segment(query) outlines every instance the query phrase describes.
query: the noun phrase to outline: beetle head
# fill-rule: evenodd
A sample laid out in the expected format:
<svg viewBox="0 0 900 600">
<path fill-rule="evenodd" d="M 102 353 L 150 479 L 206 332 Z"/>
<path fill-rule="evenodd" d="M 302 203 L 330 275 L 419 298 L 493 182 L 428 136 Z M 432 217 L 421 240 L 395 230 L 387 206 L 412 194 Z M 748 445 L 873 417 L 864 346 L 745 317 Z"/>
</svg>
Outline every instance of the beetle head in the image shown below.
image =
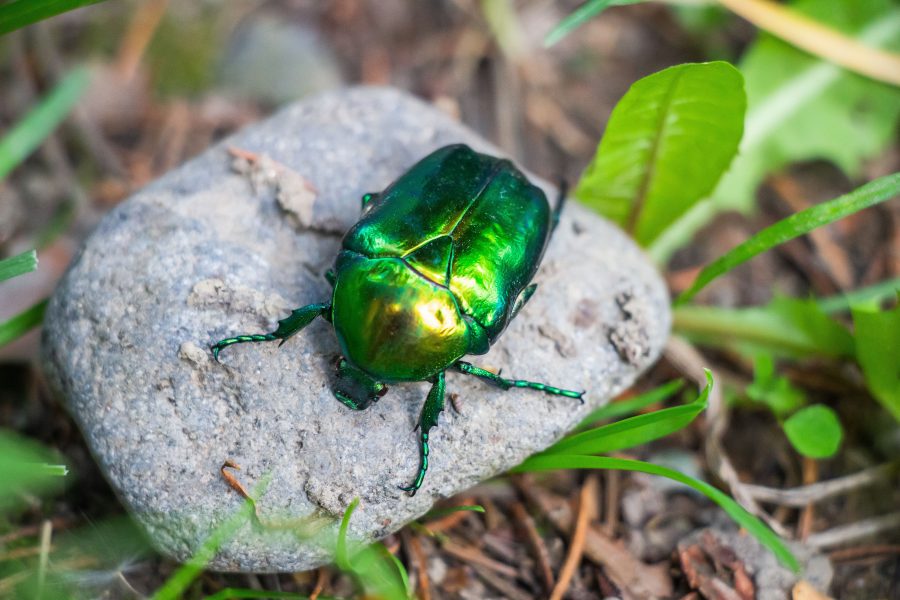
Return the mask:
<svg viewBox="0 0 900 600">
<path fill-rule="evenodd" d="M 350 364 L 345 358 L 341 357 L 336 361 L 337 377 L 333 390 L 336 397 L 347 406 L 355 410 L 363 410 L 388 392 L 388 387 L 384 383 L 377 381 L 364 372 Z"/>
</svg>

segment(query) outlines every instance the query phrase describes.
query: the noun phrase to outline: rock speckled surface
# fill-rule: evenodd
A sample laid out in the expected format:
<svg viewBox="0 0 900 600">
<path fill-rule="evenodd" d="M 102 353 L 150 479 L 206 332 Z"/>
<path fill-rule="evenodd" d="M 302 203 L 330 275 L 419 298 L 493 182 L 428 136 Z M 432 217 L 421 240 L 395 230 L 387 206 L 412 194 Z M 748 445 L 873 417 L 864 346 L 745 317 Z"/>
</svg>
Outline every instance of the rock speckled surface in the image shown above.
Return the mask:
<svg viewBox="0 0 900 600">
<path fill-rule="evenodd" d="M 50 378 L 76 418 L 109 481 L 160 549 L 180 560 L 188 559 L 212 530 L 238 508 L 242 499 L 224 483 L 218 469 L 227 457 L 244 467 L 238 476 L 249 487 L 269 476 L 270 483 L 258 506 L 266 522 L 339 517 L 355 496 L 362 499 L 350 532 L 365 539 L 379 538 L 426 512 L 437 498 L 449 496 L 511 467 L 559 438 L 588 412 L 625 388 L 658 357 L 670 329 L 666 287 L 647 259 L 621 231 L 573 202 L 568 205 L 536 279 L 538 292 L 489 353 L 472 361 L 510 375 L 588 391 L 585 403 L 524 390 L 503 392 L 463 375 L 448 373 L 447 389 L 460 397 L 461 413 L 445 411 L 432 435 L 432 465 L 420 494 L 410 499 L 397 488 L 409 483 L 419 465 L 414 427 L 428 388 L 424 383 L 394 385 L 382 400 L 364 412 L 351 412 L 334 399 L 328 387 L 338 349 L 331 327 L 320 319 L 279 349 L 276 344 L 249 344 L 228 348 L 217 365 L 206 349 L 211 342 L 235 333 L 267 331 L 293 307 L 328 299 L 330 289 L 323 276 L 339 248 L 341 234 L 357 219 L 361 194 L 380 190 L 433 148 L 459 141 L 496 153 L 486 142 L 428 105 L 395 90 L 362 88 L 323 95 L 286 108 L 268 120 L 248 128 L 153 183 L 112 211 L 88 240 L 56 292 L 47 312 L 43 353 Z M 210 565 L 220 570 L 295 571 L 314 567 L 330 559 L 318 543 L 290 531 L 265 531 L 247 524 L 220 551 Z M 265 156 L 251 173 L 234 171 L 230 146 Z"/>
</svg>

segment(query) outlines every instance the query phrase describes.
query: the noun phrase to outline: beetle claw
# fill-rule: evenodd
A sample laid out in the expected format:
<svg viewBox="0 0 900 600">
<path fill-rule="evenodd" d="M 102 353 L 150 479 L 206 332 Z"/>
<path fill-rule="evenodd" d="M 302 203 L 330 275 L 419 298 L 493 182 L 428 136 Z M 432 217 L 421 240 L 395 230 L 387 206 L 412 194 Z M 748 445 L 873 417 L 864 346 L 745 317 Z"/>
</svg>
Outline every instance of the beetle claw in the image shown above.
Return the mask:
<svg viewBox="0 0 900 600">
<path fill-rule="evenodd" d="M 414 497 L 418 489 L 413 486 L 406 487 L 402 486 L 398 486 L 399 489 L 407 493 L 409 497 Z"/>
</svg>

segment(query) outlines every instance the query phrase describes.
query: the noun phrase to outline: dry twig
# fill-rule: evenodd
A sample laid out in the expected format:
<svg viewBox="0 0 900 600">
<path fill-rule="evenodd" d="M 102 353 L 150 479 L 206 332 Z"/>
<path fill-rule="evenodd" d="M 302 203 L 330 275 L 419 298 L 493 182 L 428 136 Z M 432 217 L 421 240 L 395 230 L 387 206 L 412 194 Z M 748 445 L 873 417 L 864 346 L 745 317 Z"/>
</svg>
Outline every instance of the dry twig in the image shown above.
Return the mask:
<svg viewBox="0 0 900 600">
<path fill-rule="evenodd" d="M 744 484 L 744 489 L 750 496 L 759 501 L 794 507 L 802 507 L 812 503 L 817 503 L 832 497 L 862 488 L 890 478 L 900 470 L 900 459 L 886 464 L 868 468 L 853 474 L 800 487 L 785 490 L 750 484 Z"/>
<path fill-rule="evenodd" d="M 548 592 L 554 588 L 554 577 L 549 558 L 549 554 L 543 539 L 538 532 L 533 520 L 525 508 L 521 503 L 517 502 L 512 505 L 512 515 L 522 530 L 526 534 L 526 538 L 540 568 L 541 575 Z"/>
<path fill-rule="evenodd" d="M 586 535 L 589 523 L 596 518 L 599 490 L 599 486 L 596 474 L 591 474 L 587 478 L 582 488 L 579 498 L 579 504 L 574 531 L 572 537 L 568 554 L 559 575 L 557 583 L 550 596 L 550 600 L 561 600 L 568 589 L 576 570 L 582 559 Z"/>
<path fill-rule="evenodd" d="M 810 535 L 806 541 L 809 546 L 816 548 L 827 548 L 847 544 L 894 529 L 900 528 L 900 512 L 889 513 L 889 514 L 862 520 L 848 525 L 840 526 Z"/>
</svg>

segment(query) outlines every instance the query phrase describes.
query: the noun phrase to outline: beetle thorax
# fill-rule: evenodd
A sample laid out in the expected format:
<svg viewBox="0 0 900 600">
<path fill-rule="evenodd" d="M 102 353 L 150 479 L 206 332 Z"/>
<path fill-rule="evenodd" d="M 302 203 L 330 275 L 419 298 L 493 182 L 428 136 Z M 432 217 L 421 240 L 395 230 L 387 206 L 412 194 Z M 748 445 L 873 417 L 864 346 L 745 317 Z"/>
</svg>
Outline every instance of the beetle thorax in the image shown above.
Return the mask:
<svg viewBox="0 0 900 600">
<path fill-rule="evenodd" d="M 379 381 L 416 381 L 430 378 L 467 353 L 469 342 L 468 326 L 459 309 L 453 295 L 446 287 L 436 284 L 399 258 L 367 258 L 357 255 L 345 258 L 338 261 L 333 299 L 333 323 L 344 357 Z"/>
</svg>

